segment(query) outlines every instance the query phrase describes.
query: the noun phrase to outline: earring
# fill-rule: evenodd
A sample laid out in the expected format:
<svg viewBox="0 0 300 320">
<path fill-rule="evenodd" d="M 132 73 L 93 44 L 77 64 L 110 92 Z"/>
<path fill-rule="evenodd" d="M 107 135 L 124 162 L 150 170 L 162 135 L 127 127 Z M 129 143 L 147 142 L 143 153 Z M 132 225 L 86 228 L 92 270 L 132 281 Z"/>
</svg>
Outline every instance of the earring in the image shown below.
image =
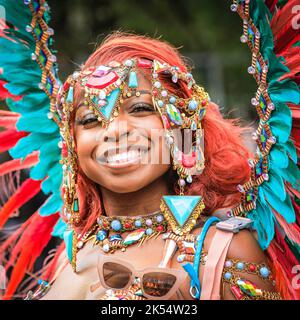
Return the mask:
<svg viewBox="0 0 300 320">
<path fill-rule="evenodd" d="M 198 218 L 204 209 L 205 207 L 201 196 L 188 196 L 184 195 L 186 183 L 192 183 L 192 174 L 202 172 L 204 168 L 204 155 L 201 146 L 203 136 L 201 132 L 196 133 L 196 144 L 195 148 L 192 148 L 192 155 L 187 155 L 180 151 L 176 145 L 172 130 L 168 130 L 166 133 L 166 141 L 169 146 L 173 160 L 173 168 L 178 174 L 179 195 L 166 195 L 162 197 L 160 208 L 165 218 L 168 222 L 173 232 L 177 235 L 184 235 L 190 232 L 196 224 Z"/>
</svg>

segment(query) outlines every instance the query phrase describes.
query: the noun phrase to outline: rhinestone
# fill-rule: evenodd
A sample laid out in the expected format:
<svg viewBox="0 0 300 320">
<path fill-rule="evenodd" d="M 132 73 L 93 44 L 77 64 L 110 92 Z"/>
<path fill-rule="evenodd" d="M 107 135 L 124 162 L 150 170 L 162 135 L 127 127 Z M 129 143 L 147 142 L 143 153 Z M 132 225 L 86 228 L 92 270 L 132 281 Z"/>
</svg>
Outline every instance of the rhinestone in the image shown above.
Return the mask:
<svg viewBox="0 0 300 320">
<path fill-rule="evenodd" d="M 225 263 L 225 267 L 229 268 L 232 267 L 233 264 L 231 260 L 227 260 Z"/>
<path fill-rule="evenodd" d="M 121 222 L 118 220 L 114 220 L 111 222 L 111 226 L 113 230 L 118 231 L 122 228 Z"/>
<path fill-rule="evenodd" d="M 37 58 L 36 54 L 34 53 L 31 54 L 31 59 L 34 60 L 38 59 Z"/>
<path fill-rule="evenodd" d="M 230 8 L 232 12 L 236 12 L 238 8 L 238 5 L 236 4 L 232 4 L 230 7 Z"/>
<path fill-rule="evenodd" d="M 153 223 L 151 219 L 146 219 L 146 221 L 145 222 L 147 226 L 151 226 Z"/>
<path fill-rule="evenodd" d="M 58 142 L 58 147 L 61 148 L 63 147 L 63 142 L 61 141 Z"/>
<path fill-rule="evenodd" d="M 83 242 L 81 241 L 80 240 L 77 244 L 77 248 L 80 249 L 83 247 Z"/>
<path fill-rule="evenodd" d="M 267 173 L 263 173 L 262 176 L 265 181 L 268 181 L 269 179 L 269 175 Z"/>
<path fill-rule="evenodd" d="M 248 67 L 247 71 L 249 72 L 247 73 L 254 75 L 256 71 L 254 67 L 253 66 L 249 66 L 251 67 Z"/>
<path fill-rule="evenodd" d="M 243 35 L 240 37 L 240 41 L 243 43 L 246 43 L 248 40 L 247 36 Z"/>
<path fill-rule="evenodd" d="M 179 263 L 183 262 L 185 257 L 185 256 L 183 253 L 182 255 L 178 255 L 177 260 Z"/>
<path fill-rule="evenodd" d="M 181 186 L 185 186 L 185 184 L 186 184 L 184 179 L 180 179 L 179 182 L 180 187 Z"/>
<path fill-rule="evenodd" d="M 103 241 L 107 236 L 107 232 L 104 230 L 99 230 L 96 236 L 96 239 L 99 241 Z"/>
<path fill-rule="evenodd" d="M 31 0 L 24 0 L 24 4 L 27 5 L 29 5 L 31 2 Z"/>
<path fill-rule="evenodd" d="M 230 272 L 226 272 L 224 275 L 224 279 L 228 280 L 231 279 L 232 275 Z"/>
<path fill-rule="evenodd" d="M 259 271 L 261 275 L 263 278 L 267 278 L 269 276 L 270 272 L 268 268 L 266 267 L 261 267 Z"/>
<path fill-rule="evenodd" d="M 164 219 L 163 215 L 159 215 L 156 217 L 156 221 L 159 223 L 161 223 Z"/>
<path fill-rule="evenodd" d="M 53 119 L 53 113 L 52 112 L 48 112 L 47 115 L 48 119 Z"/>
<path fill-rule="evenodd" d="M 192 176 L 190 175 L 188 175 L 186 179 L 186 180 L 188 183 L 192 183 L 193 179 L 192 181 Z"/>
<path fill-rule="evenodd" d="M 245 191 L 242 185 L 238 184 L 240 185 L 237 185 L 237 190 L 240 192 L 244 192 Z"/>
<path fill-rule="evenodd" d="M 39 83 L 38 85 L 39 89 L 43 90 L 44 88 L 44 84 L 43 83 Z"/>
<path fill-rule="evenodd" d="M 109 252 L 110 248 L 109 244 L 105 244 L 105 246 L 104 244 L 102 248 L 104 252 Z"/>
<path fill-rule="evenodd" d="M 53 36 L 54 34 L 54 30 L 52 28 L 48 28 L 47 31 L 47 33 L 49 36 Z"/>
<path fill-rule="evenodd" d="M 251 168 L 253 168 L 254 167 L 254 163 L 253 159 L 248 159 L 248 163 Z"/>
<path fill-rule="evenodd" d="M 136 227 L 141 227 L 142 225 L 142 221 L 140 220 L 136 220 L 134 224 L 135 224 Z"/>
<path fill-rule="evenodd" d="M 259 101 L 255 98 L 253 98 L 251 99 L 251 103 L 254 107 L 255 106 L 259 105 Z"/>
<path fill-rule="evenodd" d="M 167 97 L 168 94 L 166 90 L 162 90 L 161 93 L 162 98 L 163 97 Z"/>
<path fill-rule="evenodd" d="M 146 234 L 149 235 L 151 235 L 153 233 L 153 229 L 151 228 L 147 228 L 146 230 Z"/>
<path fill-rule="evenodd" d="M 160 108 L 163 107 L 164 104 L 162 100 L 158 100 L 157 103 Z"/>
<path fill-rule="evenodd" d="M 243 262 L 239 262 L 236 264 L 236 268 L 240 270 L 243 270 L 245 266 Z"/>
<path fill-rule="evenodd" d="M 275 108 L 275 107 L 274 103 L 269 103 L 267 107 L 271 110 L 274 110 Z"/>
<path fill-rule="evenodd" d="M 255 37 L 259 39 L 261 36 L 260 32 L 258 31 L 256 31 L 255 36 L 257 36 Z"/>
<path fill-rule="evenodd" d="M 25 28 L 27 32 L 32 32 L 33 28 L 29 25 L 27 25 L 26 28 Z"/>
<path fill-rule="evenodd" d="M 258 138 L 258 136 L 256 132 L 253 132 L 252 134 L 252 138 L 253 140 L 257 140 Z"/>
<path fill-rule="evenodd" d="M 49 58 L 49 62 L 50 61 L 54 63 L 58 60 L 57 59 L 55 55 L 51 55 Z"/>
<path fill-rule="evenodd" d="M 159 88 L 161 87 L 161 83 L 159 81 L 155 81 L 154 86 L 154 87 Z"/>
<path fill-rule="evenodd" d="M 263 68 L 263 72 L 266 73 L 268 72 L 268 66 L 266 64 Z"/>
<path fill-rule="evenodd" d="M 130 67 L 133 65 L 133 61 L 129 59 L 125 61 L 125 66 Z"/>
<path fill-rule="evenodd" d="M 275 136 L 271 136 L 268 140 L 273 144 L 277 143 L 275 142 L 277 141 Z"/>
<path fill-rule="evenodd" d="M 106 94 L 104 90 L 101 90 L 99 93 L 99 97 L 102 101 L 103 100 L 106 98 Z"/>
</svg>

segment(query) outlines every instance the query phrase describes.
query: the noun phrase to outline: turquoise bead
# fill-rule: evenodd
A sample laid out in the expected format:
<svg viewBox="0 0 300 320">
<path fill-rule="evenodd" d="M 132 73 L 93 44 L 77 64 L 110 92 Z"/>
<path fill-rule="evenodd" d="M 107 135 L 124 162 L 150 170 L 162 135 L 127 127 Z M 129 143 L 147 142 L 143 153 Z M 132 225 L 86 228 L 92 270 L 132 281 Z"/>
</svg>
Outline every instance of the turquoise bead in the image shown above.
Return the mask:
<svg viewBox="0 0 300 320">
<path fill-rule="evenodd" d="M 197 106 L 198 106 L 198 102 L 195 100 L 191 100 L 188 105 L 188 108 L 191 110 L 196 110 Z"/>
<path fill-rule="evenodd" d="M 157 103 L 160 108 L 163 107 L 164 103 L 162 100 L 158 100 Z"/>
<path fill-rule="evenodd" d="M 236 265 L 236 268 L 240 270 L 243 270 L 245 266 L 244 263 L 240 262 L 239 261 Z"/>
<path fill-rule="evenodd" d="M 259 271 L 261 275 L 263 278 L 267 278 L 269 276 L 270 272 L 268 268 L 266 267 L 261 267 Z"/>
<path fill-rule="evenodd" d="M 117 231 L 121 230 L 122 226 L 121 222 L 118 220 L 114 220 L 111 222 L 111 226 L 113 230 Z"/>
<path fill-rule="evenodd" d="M 137 88 L 138 86 L 138 84 L 136 72 L 132 71 L 131 71 L 129 75 L 129 79 L 128 86 L 131 88 Z"/>
<path fill-rule="evenodd" d="M 141 227 L 142 225 L 142 224 L 141 220 L 136 220 L 135 223 L 136 228 L 137 227 Z"/>
<path fill-rule="evenodd" d="M 146 234 L 149 235 L 151 235 L 153 233 L 153 229 L 151 228 L 147 228 L 146 230 Z"/>
<path fill-rule="evenodd" d="M 226 272 L 224 275 L 224 279 L 228 280 L 231 279 L 232 275 L 230 272 Z"/>
<path fill-rule="evenodd" d="M 175 104 L 176 100 L 177 99 L 173 96 L 172 95 L 169 99 L 169 101 L 171 104 Z"/>
</svg>

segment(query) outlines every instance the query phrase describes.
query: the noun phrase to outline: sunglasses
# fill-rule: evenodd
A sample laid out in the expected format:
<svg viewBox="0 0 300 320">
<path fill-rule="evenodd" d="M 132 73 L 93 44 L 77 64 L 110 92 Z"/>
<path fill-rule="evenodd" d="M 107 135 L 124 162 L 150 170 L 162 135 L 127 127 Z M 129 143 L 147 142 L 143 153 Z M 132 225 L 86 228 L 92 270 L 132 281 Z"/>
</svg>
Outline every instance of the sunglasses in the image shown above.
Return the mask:
<svg viewBox="0 0 300 320">
<path fill-rule="evenodd" d="M 159 300 L 168 300 L 179 288 L 181 284 L 186 277 L 185 271 L 177 269 L 154 267 L 150 267 L 140 270 L 136 270 L 136 268 L 126 261 L 108 256 L 100 255 L 98 261 L 98 272 L 101 284 L 107 289 L 113 289 L 126 290 L 133 284 L 136 278 L 139 278 L 142 293 L 145 298 Z"/>
</svg>

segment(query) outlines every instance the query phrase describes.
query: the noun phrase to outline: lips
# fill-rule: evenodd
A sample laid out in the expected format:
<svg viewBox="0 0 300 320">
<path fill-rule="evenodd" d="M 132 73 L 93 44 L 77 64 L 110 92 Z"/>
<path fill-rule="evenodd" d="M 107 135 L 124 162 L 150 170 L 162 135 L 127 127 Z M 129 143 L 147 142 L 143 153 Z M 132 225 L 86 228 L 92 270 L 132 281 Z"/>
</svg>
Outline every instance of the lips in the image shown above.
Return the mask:
<svg viewBox="0 0 300 320">
<path fill-rule="evenodd" d="M 101 164 L 101 165 L 105 165 L 111 167 L 122 167 L 133 164 L 140 163 L 143 157 L 149 150 L 149 148 L 145 146 L 136 145 L 125 148 L 110 148 L 99 154 L 96 158 L 97 162 Z"/>
</svg>

